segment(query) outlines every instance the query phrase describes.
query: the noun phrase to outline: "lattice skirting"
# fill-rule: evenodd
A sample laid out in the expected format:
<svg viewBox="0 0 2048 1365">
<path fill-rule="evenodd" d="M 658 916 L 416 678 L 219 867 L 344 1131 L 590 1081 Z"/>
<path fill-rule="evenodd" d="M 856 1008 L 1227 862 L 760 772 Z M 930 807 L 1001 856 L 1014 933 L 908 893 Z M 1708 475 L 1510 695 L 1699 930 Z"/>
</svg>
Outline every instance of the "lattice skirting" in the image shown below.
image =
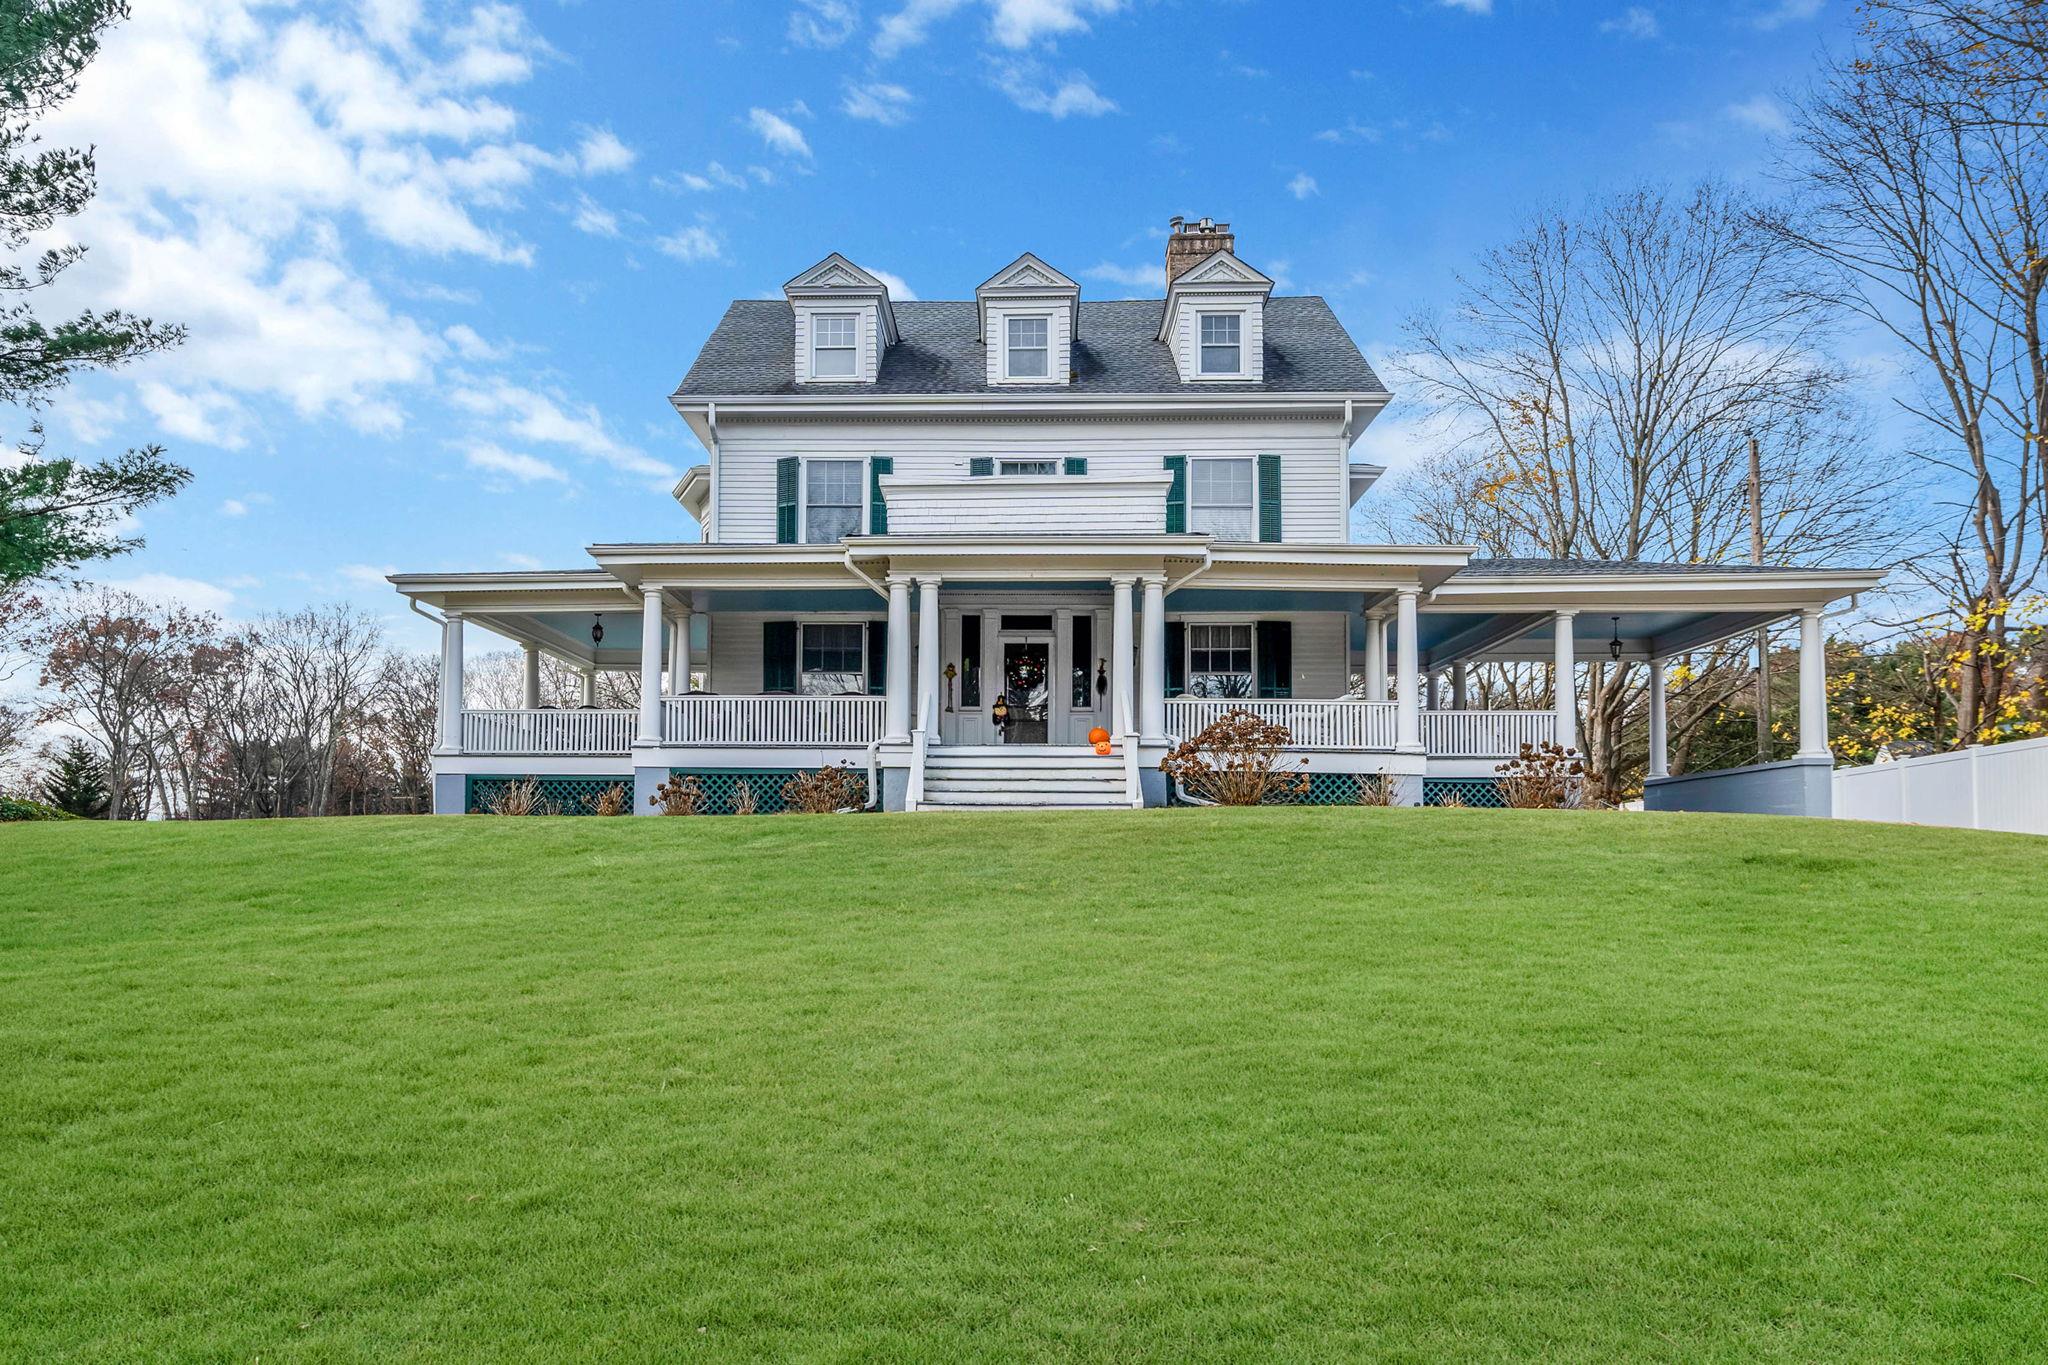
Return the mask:
<svg viewBox="0 0 2048 1365">
<path fill-rule="evenodd" d="M 542 775 L 531 778 L 538 785 L 538 808 L 532 813 L 558 815 L 596 815 L 596 803 L 607 789 L 618 786 L 623 789 L 627 813 L 631 813 L 633 780 L 630 774 L 602 776 Z M 472 775 L 467 778 L 464 809 L 472 813 L 487 813 L 502 797 L 506 788 L 512 784 L 529 780 L 525 775 Z"/>
<path fill-rule="evenodd" d="M 692 769 L 672 768 L 671 777 L 695 777 L 705 795 L 701 814 L 726 815 L 737 813 L 743 783 L 751 794 L 756 814 L 779 814 L 787 809 L 783 791 L 785 784 L 800 773 L 814 770 L 768 770 Z M 865 805 L 868 797 L 866 771 L 854 770 L 855 805 Z"/>
<path fill-rule="evenodd" d="M 1506 802 L 1502 795 L 1498 780 L 1491 778 L 1464 778 L 1460 779 L 1426 779 L 1424 783 L 1424 805 L 1440 806 L 1457 802 L 1469 807 L 1482 808 L 1505 808 Z"/>
</svg>

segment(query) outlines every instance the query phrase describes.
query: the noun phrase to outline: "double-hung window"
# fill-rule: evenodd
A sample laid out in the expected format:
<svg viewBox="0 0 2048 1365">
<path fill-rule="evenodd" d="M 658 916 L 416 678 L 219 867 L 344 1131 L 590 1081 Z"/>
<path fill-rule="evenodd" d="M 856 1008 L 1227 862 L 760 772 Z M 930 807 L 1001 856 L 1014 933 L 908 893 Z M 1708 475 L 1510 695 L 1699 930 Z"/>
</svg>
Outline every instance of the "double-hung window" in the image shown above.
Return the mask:
<svg viewBox="0 0 2048 1365">
<path fill-rule="evenodd" d="M 810 459 L 805 462 L 805 543 L 828 544 L 861 532 L 864 507 L 863 461 L 858 459 Z"/>
<path fill-rule="evenodd" d="M 1234 376 L 1243 373 L 1241 337 L 1242 316 L 1236 313 L 1204 313 L 1199 316 L 1200 338 L 1200 373 L 1207 375 Z"/>
<path fill-rule="evenodd" d="M 1006 328 L 1006 376 L 1013 379 L 1049 378 L 1049 319 L 1045 317 L 1009 317 Z"/>
<path fill-rule="evenodd" d="M 1187 690 L 1190 696 L 1210 698 L 1249 698 L 1253 691 L 1253 628 L 1249 623 L 1233 624 L 1190 623 L 1186 628 L 1188 653 Z"/>
<path fill-rule="evenodd" d="M 813 378 L 848 379 L 856 377 L 858 349 L 857 340 L 857 317 L 851 314 L 815 316 L 812 321 L 812 374 Z"/>
<path fill-rule="evenodd" d="M 1247 458 L 1202 458 L 1189 461 L 1190 487 L 1188 526 L 1190 531 L 1207 534 L 1221 541 L 1256 541 L 1254 460 Z"/>
<path fill-rule="evenodd" d="M 857 623 L 841 624 L 803 624 L 802 631 L 800 692 L 804 694 L 830 696 L 866 692 L 866 679 L 864 669 L 864 627 Z"/>
</svg>

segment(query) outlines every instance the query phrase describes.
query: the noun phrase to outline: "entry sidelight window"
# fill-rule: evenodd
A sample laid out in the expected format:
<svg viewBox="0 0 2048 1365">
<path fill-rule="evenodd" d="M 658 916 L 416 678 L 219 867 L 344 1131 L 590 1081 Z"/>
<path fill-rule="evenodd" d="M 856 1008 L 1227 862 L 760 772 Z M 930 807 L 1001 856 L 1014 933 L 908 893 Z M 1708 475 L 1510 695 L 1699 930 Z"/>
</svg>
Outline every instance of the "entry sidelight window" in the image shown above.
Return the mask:
<svg viewBox="0 0 2048 1365">
<path fill-rule="evenodd" d="M 1251 624 L 1191 624 L 1187 627 L 1188 653 L 1188 695 L 1211 698 L 1249 698 L 1253 690 L 1253 630 Z"/>
<path fill-rule="evenodd" d="M 804 694 L 831 696 L 866 692 L 863 649 L 866 629 L 859 623 L 806 624 L 802 627 L 801 690 Z"/>
<path fill-rule="evenodd" d="M 960 707 L 965 708 L 979 708 L 982 700 L 982 617 L 976 614 L 962 616 L 960 627 Z"/>
<path fill-rule="evenodd" d="M 1092 709 L 1095 703 L 1092 682 L 1095 665 L 1093 638 L 1094 617 L 1090 614 L 1078 613 L 1071 619 L 1071 689 L 1070 704 L 1073 709 L 1082 710 Z"/>
</svg>

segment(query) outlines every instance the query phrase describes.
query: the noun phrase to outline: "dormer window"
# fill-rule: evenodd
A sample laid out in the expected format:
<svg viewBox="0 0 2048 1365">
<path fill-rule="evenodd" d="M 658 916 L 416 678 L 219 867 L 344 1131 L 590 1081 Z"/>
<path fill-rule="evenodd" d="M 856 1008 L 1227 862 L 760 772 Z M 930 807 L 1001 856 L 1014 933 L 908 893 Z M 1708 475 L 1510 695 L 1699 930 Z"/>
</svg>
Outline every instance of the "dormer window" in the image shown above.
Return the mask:
<svg viewBox="0 0 2048 1365">
<path fill-rule="evenodd" d="M 1014 379 L 1042 379 L 1049 376 L 1050 318 L 1045 316 L 1012 316 L 1007 319 L 1007 346 L 1006 375 Z"/>
<path fill-rule="evenodd" d="M 856 377 L 858 369 L 857 316 L 852 314 L 821 314 L 813 318 L 812 376 L 823 379 Z"/>
<path fill-rule="evenodd" d="M 1204 313 L 1200 315 L 1200 373 L 1212 376 L 1234 376 L 1242 373 L 1241 314 L 1234 313 Z"/>
</svg>

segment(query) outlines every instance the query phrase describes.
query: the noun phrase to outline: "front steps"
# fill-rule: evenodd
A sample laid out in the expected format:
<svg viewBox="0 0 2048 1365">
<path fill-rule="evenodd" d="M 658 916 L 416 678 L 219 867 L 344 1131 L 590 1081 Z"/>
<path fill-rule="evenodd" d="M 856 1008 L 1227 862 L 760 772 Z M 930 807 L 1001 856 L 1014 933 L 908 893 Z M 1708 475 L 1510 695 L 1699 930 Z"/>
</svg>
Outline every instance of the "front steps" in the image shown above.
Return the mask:
<svg viewBox="0 0 2048 1365">
<path fill-rule="evenodd" d="M 952 746 L 928 751 L 920 809 L 979 810 L 1129 808 L 1121 747 L 1105 757 L 1084 746 Z"/>
</svg>

